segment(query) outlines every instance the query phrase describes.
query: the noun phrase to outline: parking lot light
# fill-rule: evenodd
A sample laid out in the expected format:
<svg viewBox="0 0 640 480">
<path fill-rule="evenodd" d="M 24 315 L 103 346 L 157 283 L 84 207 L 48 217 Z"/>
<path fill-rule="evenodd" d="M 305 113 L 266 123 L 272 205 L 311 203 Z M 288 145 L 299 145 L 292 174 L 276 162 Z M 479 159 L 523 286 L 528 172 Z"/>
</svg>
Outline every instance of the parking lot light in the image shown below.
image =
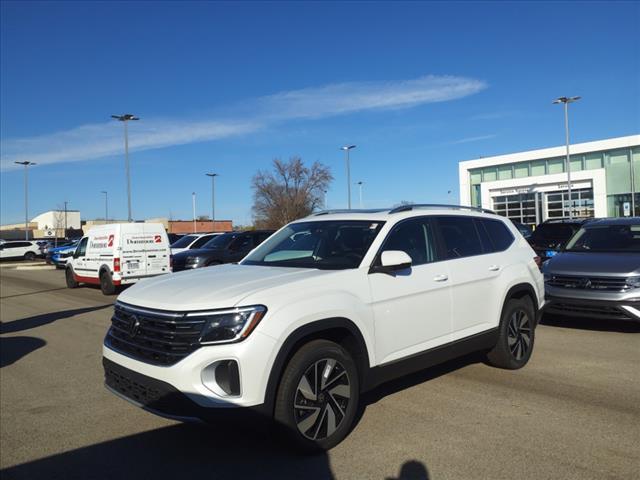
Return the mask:
<svg viewBox="0 0 640 480">
<path fill-rule="evenodd" d="M 345 151 L 346 155 L 345 156 L 347 172 L 348 199 L 348 209 L 351 210 L 351 192 L 350 169 L 350 160 L 349 151 L 354 148 L 356 148 L 356 145 L 347 145 L 342 147 L 341 146 L 341 150 Z"/>
<path fill-rule="evenodd" d="M 564 104 L 565 127 L 566 145 L 566 162 L 568 185 L 569 211 L 569 218 L 573 219 L 573 205 L 571 183 L 571 175 L 570 152 L 569 127 L 568 114 L 568 104 L 578 101 L 582 97 L 578 96 L 572 97 L 559 97 L 551 103 L 556 104 Z"/>
<path fill-rule="evenodd" d="M 211 199 L 212 203 L 212 208 L 211 212 L 212 212 L 211 216 L 212 220 L 212 229 L 215 230 L 215 177 L 220 175 L 216 173 L 206 173 L 207 176 L 211 177 L 212 183 L 212 191 L 211 195 L 212 195 Z"/>
<path fill-rule="evenodd" d="M 25 240 L 29 240 L 28 225 L 28 166 L 38 165 L 34 162 L 26 161 L 19 162 L 18 160 L 13 163 L 25 166 L 24 167 L 24 182 L 25 204 Z"/>
<path fill-rule="evenodd" d="M 130 171 L 128 151 L 128 121 L 135 121 L 140 120 L 140 118 L 131 114 L 124 114 L 122 115 L 111 115 L 111 117 L 119 121 L 123 122 L 124 126 L 125 154 L 125 162 L 127 185 L 128 209 L 128 222 L 132 222 L 131 203 L 131 194 Z"/>
</svg>

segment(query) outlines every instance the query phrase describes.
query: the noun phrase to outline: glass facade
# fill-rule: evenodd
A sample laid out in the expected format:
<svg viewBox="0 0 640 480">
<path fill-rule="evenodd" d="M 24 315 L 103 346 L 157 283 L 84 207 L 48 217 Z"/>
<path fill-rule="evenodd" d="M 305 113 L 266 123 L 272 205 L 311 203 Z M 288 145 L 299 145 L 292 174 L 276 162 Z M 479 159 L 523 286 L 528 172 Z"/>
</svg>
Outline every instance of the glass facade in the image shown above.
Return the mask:
<svg viewBox="0 0 640 480">
<path fill-rule="evenodd" d="M 607 196 L 607 211 L 609 216 L 640 215 L 640 146 L 593 152 L 571 156 L 571 172 L 605 168 Z M 546 158 L 469 170 L 472 206 L 480 206 L 482 202 L 480 191 L 480 185 L 485 182 L 492 182 L 497 180 L 520 179 L 565 173 L 565 157 Z M 494 207 L 500 212 L 528 224 L 531 217 L 531 193 L 514 194 L 494 197 Z M 542 202 L 547 202 L 547 218 L 558 216 L 566 216 L 569 200 L 566 192 L 554 192 L 558 198 L 549 195 L 537 199 L 541 209 Z M 572 192 L 573 207 L 580 212 L 580 216 L 593 216 L 593 192 L 590 188 Z"/>
</svg>

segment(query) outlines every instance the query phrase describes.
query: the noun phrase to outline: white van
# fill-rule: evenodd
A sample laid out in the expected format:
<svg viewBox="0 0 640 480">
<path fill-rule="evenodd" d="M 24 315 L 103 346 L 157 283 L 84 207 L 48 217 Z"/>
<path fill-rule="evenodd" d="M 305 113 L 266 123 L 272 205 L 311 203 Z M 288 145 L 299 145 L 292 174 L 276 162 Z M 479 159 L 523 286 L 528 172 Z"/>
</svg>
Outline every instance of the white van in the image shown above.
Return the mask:
<svg viewBox="0 0 640 480">
<path fill-rule="evenodd" d="M 117 286 L 134 283 L 144 278 L 165 274 L 171 272 L 171 254 L 167 235 L 163 225 L 158 223 L 126 223 L 122 224 L 110 224 L 93 227 L 80 241 L 72 257 L 68 260 L 66 268 L 66 283 L 69 288 L 76 288 L 79 283 L 99 284 L 103 293 L 107 295 L 114 294 Z"/>
</svg>

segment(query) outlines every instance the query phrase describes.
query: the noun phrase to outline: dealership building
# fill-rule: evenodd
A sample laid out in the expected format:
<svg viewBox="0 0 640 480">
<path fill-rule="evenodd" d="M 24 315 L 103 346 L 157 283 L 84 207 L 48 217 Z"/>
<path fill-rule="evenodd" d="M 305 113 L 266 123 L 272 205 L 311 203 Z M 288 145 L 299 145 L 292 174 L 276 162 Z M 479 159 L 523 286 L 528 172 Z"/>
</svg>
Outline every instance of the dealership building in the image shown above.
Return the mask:
<svg viewBox="0 0 640 480">
<path fill-rule="evenodd" d="M 536 225 L 548 219 L 568 217 L 570 207 L 566 163 L 566 145 L 556 147 L 459 162 L 460 199 L 461 205 L 471 205 L 494 210 L 499 214 L 528 225 Z M 628 136 L 570 145 L 572 205 L 574 216 L 587 217 L 603 217 L 640 216 L 640 135 Z"/>
</svg>

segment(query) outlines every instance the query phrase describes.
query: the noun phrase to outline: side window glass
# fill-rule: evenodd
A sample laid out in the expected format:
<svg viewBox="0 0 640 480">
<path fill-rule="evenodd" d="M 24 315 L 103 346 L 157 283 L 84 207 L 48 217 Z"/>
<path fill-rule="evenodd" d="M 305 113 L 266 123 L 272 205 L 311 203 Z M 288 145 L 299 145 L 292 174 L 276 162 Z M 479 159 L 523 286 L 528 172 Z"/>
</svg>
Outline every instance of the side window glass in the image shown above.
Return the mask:
<svg viewBox="0 0 640 480">
<path fill-rule="evenodd" d="M 478 232 L 484 253 L 492 253 L 496 251 L 489 235 L 485 228 L 484 223 L 481 219 L 474 219 L 474 223 Z"/>
<path fill-rule="evenodd" d="M 208 235 L 204 235 L 196 240 L 189 249 L 195 249 L 199 248 L 213 238 L 213 236 Z"/>
<path fill-rule="evenodd" d="M 436 259 L 435 251 L 436 251 L 433 233 L 431 223 L 424 219 L 414 219 L 405 221 L 394 227 L 383 245 L 382 251 L 393 250 L 398 250 L 403 251 L 411 257 L 413 266 L 434 262 Z"/>
<path fill-rule="evenodd" d="M 240 235 L 232 241 L 230 245 L 229 244 L 229 249 L 233 251 L 239 251 L 247 249 L 251 247 L 251 235 Z"/>
<path fill-rule="evenodd" d="M 497 220 L 481 219 L 494 245 L 494 251 L 504 251 L 513 243 L 514 237 L 507 227 L 502 221 Z"/>
<path fill-rule="evenodd" d="M 88 238 L 83 238 L 79 244 L 77 248 L 74 256 L 77 257 L 81 257 L 85 256 L 87 246 Z"/>
<path fill-rule="evenodd" d="M 461 216 L 447 216 L 438 218 L 438 223 L 444 243 L 447 259 L 452 259 L 461 258 L 484 254 L 482 244 L 479 236 L 474 224 L 473 218 Z"/>
</svg>

